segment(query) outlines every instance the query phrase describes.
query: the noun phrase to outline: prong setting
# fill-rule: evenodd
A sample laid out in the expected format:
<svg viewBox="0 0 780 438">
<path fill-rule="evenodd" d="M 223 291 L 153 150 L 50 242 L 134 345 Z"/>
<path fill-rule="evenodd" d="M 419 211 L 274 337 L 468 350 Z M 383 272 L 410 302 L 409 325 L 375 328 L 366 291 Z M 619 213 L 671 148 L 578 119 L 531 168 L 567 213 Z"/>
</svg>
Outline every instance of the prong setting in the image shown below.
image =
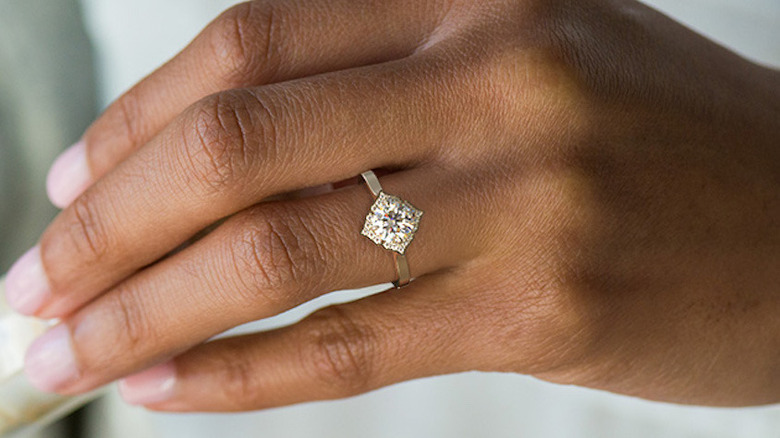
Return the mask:
<svg viewBox="0 0 780 438">
<path fill-rule="evenodd" d="M 388 249 L 403 254 L 413 239 L 424 211 L 418 209 L 408 202 L 396 196 L 380 191 L 378 195 L 367 214 L 361 234 L 372 240 L 376 244 Z"/>
</svg>

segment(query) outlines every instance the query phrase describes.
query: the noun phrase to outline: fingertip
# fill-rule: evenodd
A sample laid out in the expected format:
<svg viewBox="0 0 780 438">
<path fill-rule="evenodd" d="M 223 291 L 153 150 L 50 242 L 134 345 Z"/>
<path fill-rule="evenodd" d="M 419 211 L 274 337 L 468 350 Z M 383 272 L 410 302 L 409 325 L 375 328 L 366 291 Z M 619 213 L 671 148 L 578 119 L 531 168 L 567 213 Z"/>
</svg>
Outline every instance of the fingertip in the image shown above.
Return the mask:
<svg viewBox="0 0 780 438">
<path fill-rule="evenodd" d="M 176 380 L 176 369 L 173 361 L 168 361 L 131 376 L 125 378 L 119 381 L 118 386 L 120 394 L 127 403 L 134 405 L 145 405 L 156 404 L 168 401 L 172 398 L 175 392 Z"/>
<path fill-rule="evenodd" d="M 25 356 L 24 370 L 29 382 L 34 386 L 44 392 L 60 392 L 63 388 L 77 379 L 80 374 L 78 366 L 71 343 L 70 331 L 66 325 L 60 323 L 32 343 Z"/>
<path fill-rule="evenodd" d="M 69 205 L 89 187 L 91 180 L 91 174 L 87 163 L 86 148 L 85 142 L 82 140 L 65 150 L 55 161 L 49 171 L 46 182 L 47 194 L 51 202 L 56 206 L 63 209 Z"/>
<path fill-rule="evenodd" d="M 9 271 L 6 280 L 6 300 L 9 306 L 20 313 L 29 316 L 33 315 L 39 310 L 50 295 L 50 289 L 47 277 L 42 265 L 39 246 L 35 246 L 16 261 Z"/>
</svg>

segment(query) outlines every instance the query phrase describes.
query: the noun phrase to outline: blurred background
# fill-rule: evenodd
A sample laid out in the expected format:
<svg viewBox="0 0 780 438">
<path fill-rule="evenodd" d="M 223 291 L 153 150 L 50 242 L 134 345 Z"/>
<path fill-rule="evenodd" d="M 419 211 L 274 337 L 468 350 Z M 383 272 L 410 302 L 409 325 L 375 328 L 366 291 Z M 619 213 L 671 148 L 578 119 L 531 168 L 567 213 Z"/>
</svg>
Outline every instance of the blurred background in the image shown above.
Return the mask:
<svg viewBox="0 0 780 438">
<path fill-rule="evenodd" d="M 186 415 L 154 414 L 123 404 L 114 392 L 38 435 L 42 437 L 143 438 L 238 436 L 343 438 L 356 437 L 618 437 L 780 437 L 780 407 L 737 409 L 710 409 L 659 404 L 585 389 L 547 384 L 525 376 L 483 373 L 469 373 L 408 382 L 348 400 L 313 403 L 239 415 Z M 77 140 L 94 116 L 120 93 L 179 51 L 217 14 L 235 2 L 228 0 L 134 0 L 0 0 L 0 272 L 32 245 L 56 211 L 45 199 L 45 173 L 59 151 Z M 650 4 L 709 37 L 755 61 L 780 67 L 780 0 L 646 0 Z M 296 319 L 314 308 L 336 300 L 353 299 L 385 288 L 381 286 L 333 295 L 283 315 L 241 329 L 248 330 L 271 327 Z"/>
</svg>

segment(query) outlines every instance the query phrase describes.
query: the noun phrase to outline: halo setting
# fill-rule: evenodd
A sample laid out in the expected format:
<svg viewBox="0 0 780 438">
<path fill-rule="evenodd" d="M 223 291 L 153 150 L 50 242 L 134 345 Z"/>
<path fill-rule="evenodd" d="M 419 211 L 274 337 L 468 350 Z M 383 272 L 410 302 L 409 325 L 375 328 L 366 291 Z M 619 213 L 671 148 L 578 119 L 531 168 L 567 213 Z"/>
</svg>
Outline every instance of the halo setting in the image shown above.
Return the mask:
<svg viewBox="0 0 780 438">
<path fill-rule="evenodd" d="M 396 196 L 387 194 L 380 190 L 365 220 L 361 233 L 375 243 L 403 255 L 407 247 L 413 239 L 424 211 L 416 208 L 410 203 Z"/>
</svg>

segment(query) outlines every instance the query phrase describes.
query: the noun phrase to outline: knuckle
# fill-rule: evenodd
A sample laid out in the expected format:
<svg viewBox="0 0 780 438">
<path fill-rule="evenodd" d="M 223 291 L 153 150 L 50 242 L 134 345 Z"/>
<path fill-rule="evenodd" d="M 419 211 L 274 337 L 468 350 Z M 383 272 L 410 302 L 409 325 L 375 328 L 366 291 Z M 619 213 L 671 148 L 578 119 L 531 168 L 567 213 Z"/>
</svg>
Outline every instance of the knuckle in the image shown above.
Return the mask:
<svg viewBox="0 0 780 438">
<path fill-rule="evenodd" d="M 213 368 L 218 373 L 217 380 L 221 383 L 220 387 L 225 401 L 231 404 L 232 410 L 243 410 L 258 406 L 263 389 L 259 387 L 259 380 L 257 376 L 257 371 L 242 353 L 239 345 L 232 345 L 230 341 L 226 341 L 222 346 L 227 349 L 211 359 L 218 361 Z"/>
<path fill-rule="evenodd" d="M 270 211 L 253 215 L 233 249 L 233 258 L 242 289 L 261 294 L 263 304 L 272 303 L 288 303 L 292 297 L 303 295 L 303 291 L 315 276 L 314 271 L 318 263 L 319 245 L 313 235 L 302 221 L 289 214 L 278 214 Z M 258 297 L 254 294 L 251 298 L 256 301 Z"/>
<path fill-rule="evenodd" d="M 522 281 L 526 290 L 522 297 L 512 298 L 516 302 L 512 307 L 514 316 L 507 315 L 504 310 L 499 311 L 496 325 L 491 332 L 491 338 L 501 341 L 497 344 L 507 346 L 514 351 L 521 350 L 527 352 L 523 356 L 510 359 L 510 369 L 516 372 L 535 375 L 544 375 L 548 378 L 557 378 L 580 368 L 587 362 L 604 337 L 596 334 L 596 321 L 604 315 L 603 309 L 590 305 L 583 307 L 583 302 L 573 299 L 574 295 L 557 275 L 544 273 L 531 279 L 527 277 Z"/>
<path fill-rule="evenodd" d="M 248 170 L 251 160 L 248 140 L 251 133 L 252 117 L 247 107 L 246 98 L 242 92 L 235 91 L 222 93 L 206 98 L 195 107 L 195 113 L 192 125 L 195 129 L 189 135 L 185 134 L 185 147 L 183 151 L 196 180 L 205 185 L 208 190 L 221 191 L 243 177 Z"/>
<path fill-rule="evenodd" d="M 138 357 L 143 354 L 143 348 L 154 343 L 149 340 L 154 340 L 155 336 L 151 331 L 151 325 L 141 303 L 143 302 L 134 289 L 122 288 L 107 296 L 112 324 L 116 329 L 114 346 L 122 351 L 118 354 L 125 355 L 129 352 L 134 357 Z"/>
<path fill-rule="evenodd" d="M 316 380 L 320 382 L 336 397 L 355 395 L 368 391 L 371 387 L 372 369 L 376 352 L 374 335 L 367 327 L 361 324 L 339 306 L 332 306 L 320 310 L 307 318 L 308 328 L 305 332 L 307 337 L 303 343 L 303 363 L 307 364 Z"/>
<path fill-rule="evenodd" d="M 142 116 L 139 99 L 135 87 L 124 94 L 116 103 L 116 116 L 119 122 L 118 125 L 122 131 L 123 136 L 131 147 L 135 147 L 143 143 L 145 137 L 142 123 L 146 118 Z"/>
<path fill-rule="evenodd" d="M 70 219 L 66 229 L 71 245 L 81 260 L 87 263 L 99 262 L 104 258 L 111 246 L 108 232 L 104 216 L 99 214 L 94 198 L 87 192 L 75 200 L 70 207 Z"/>
<path fill-rule="evenodd" d="M 278 66 L 278 52 L 275 48 L 276 42 L 280 40 L 278 34 L 279 8 L 269 1 L 242 3 L 227 10 L 214 22 L 210 38 L 210 44 L 225 82 L 229 85 L 239 86 L 265 79 L 272 78 Z"/>
</svg>

